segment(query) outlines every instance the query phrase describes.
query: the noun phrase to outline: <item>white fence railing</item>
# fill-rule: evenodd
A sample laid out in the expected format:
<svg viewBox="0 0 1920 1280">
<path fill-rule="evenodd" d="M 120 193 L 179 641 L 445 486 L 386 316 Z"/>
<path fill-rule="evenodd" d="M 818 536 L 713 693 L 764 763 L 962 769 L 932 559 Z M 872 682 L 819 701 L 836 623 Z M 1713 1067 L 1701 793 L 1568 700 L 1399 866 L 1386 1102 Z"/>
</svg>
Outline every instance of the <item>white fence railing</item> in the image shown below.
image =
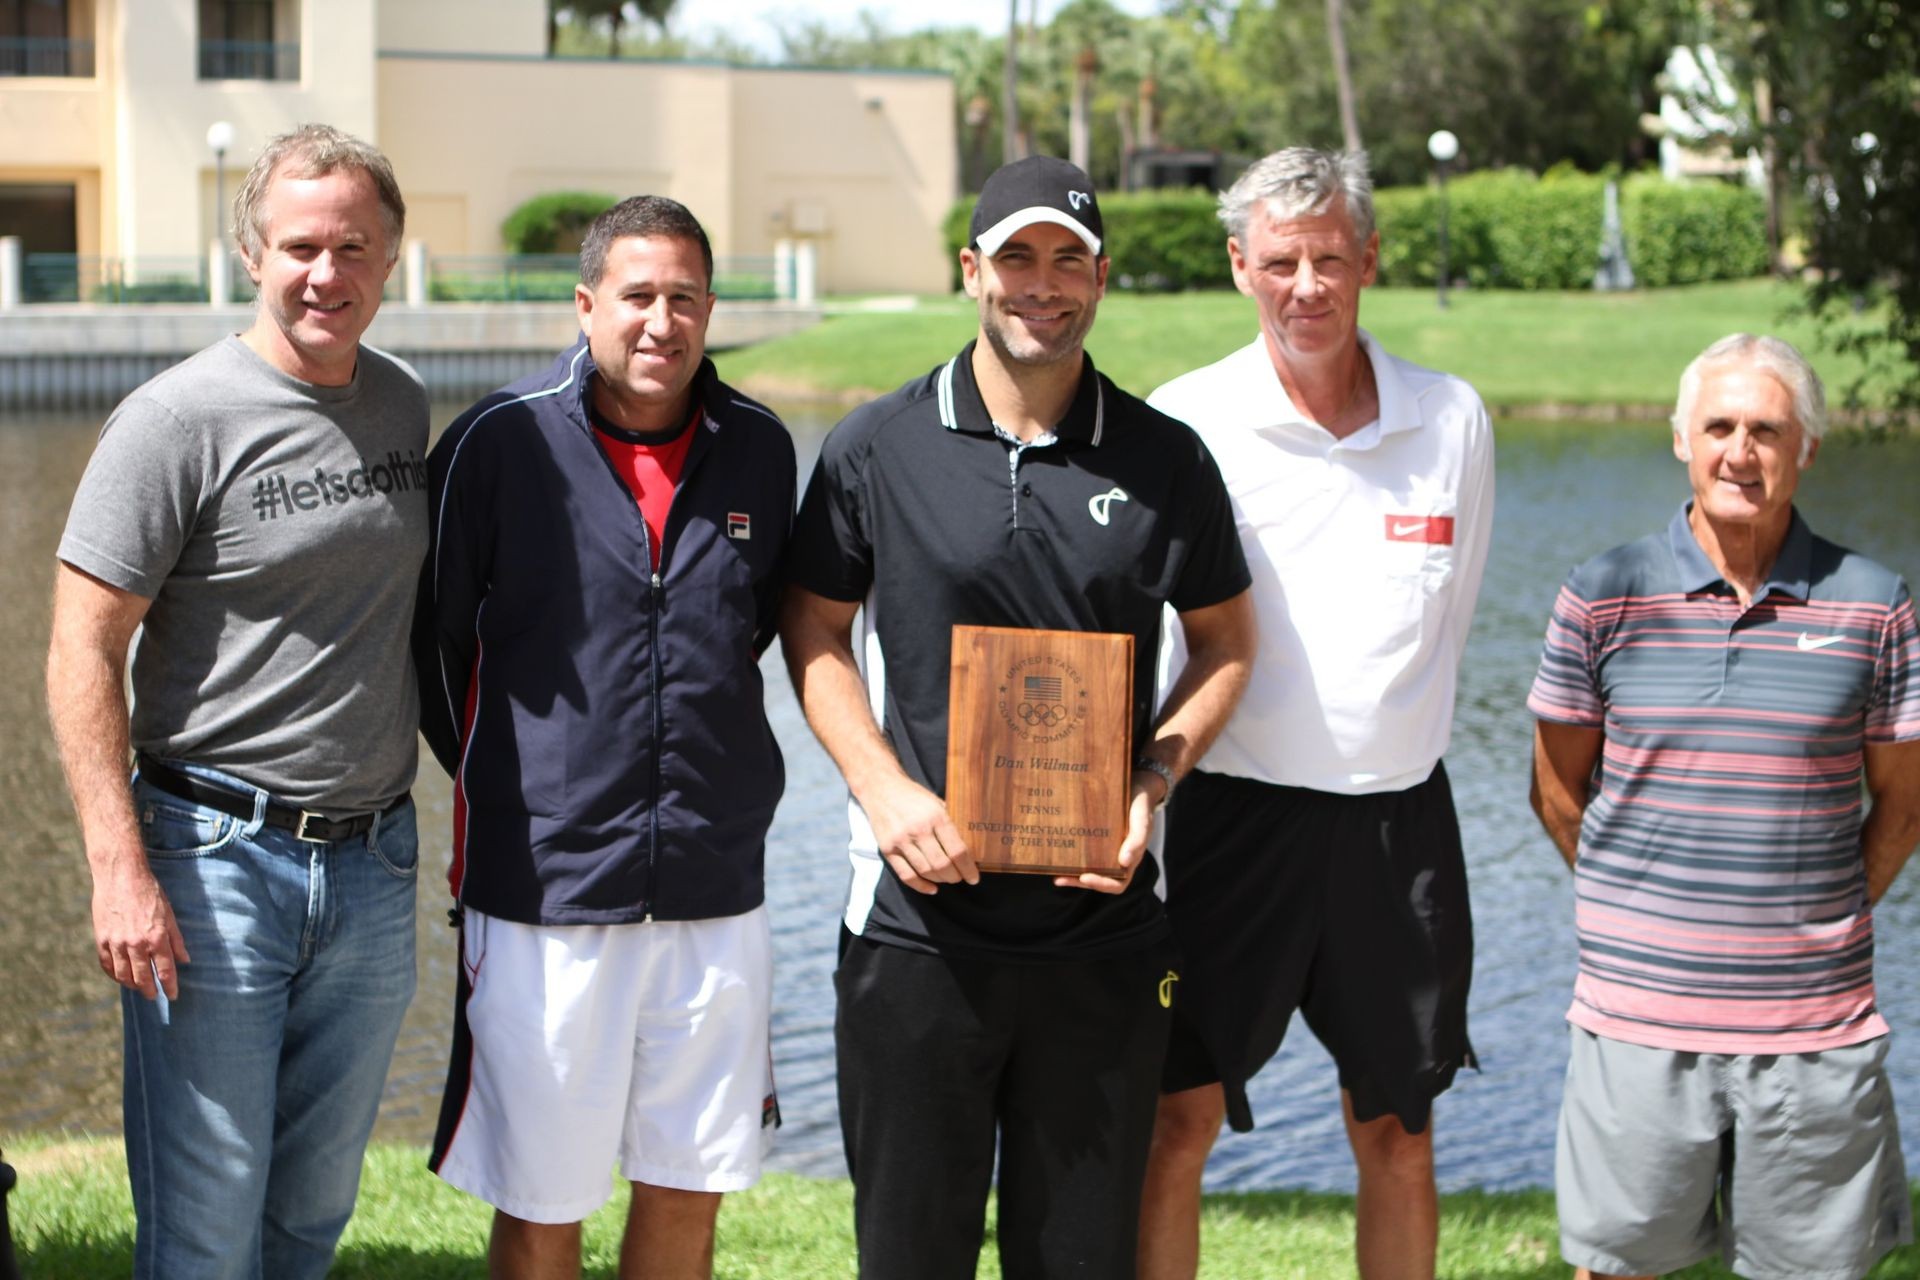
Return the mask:
<svg viewBox="0 0 1920 1280">
<path fill-rule="evenodd" d="M 76 254 L 24 252 L 19 237 L 0 237 L 0 310 L 47 303 L 121 305 L 161 303 L 252 304 L 255 290 L 238 256 L 216 243 L 201 257 L 148 257 L 128 259 Z M 570 301 L 579 275 L 574 255 L 432 255 L 424 242 L 411 241 L 384 291 L 388 301 L 420 306 L 436 303 L 525 303 Z M 713 288 L 722 299 L 814 304 L 817 293 L 817 256 L 812 242 L 782 240 L 773 255 L 737 255 L 715 258 Z"/>
</svg>

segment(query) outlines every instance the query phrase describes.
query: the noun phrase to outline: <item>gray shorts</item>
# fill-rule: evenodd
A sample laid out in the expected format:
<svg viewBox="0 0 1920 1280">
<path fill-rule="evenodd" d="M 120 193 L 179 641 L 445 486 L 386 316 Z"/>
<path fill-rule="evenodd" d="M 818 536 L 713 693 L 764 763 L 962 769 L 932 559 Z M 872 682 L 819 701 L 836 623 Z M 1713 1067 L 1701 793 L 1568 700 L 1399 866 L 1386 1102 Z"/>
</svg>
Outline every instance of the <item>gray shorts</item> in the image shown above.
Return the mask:
<svg viewBox="0 0 1920 1280">
<path fill-rule="evenodd" d="M 1887 1038 L 1820 1052 L 1782 1055 L 1735 1055 L 1673 1051 L 1632 1045 L 1575 1028 L 1558 1133 L 1556 1187 L 1563 1257 L 1571 1264 L 1610 1274 L 1665 1274 L 1717 1254 L 1730 1269 L 1751 1280 L 1853 1280 L 1864 1275 L 1882 1254 L 1913 1239 L 1908 1189 L 1890 1086 L 1884 1072 Z"/>
</svg>

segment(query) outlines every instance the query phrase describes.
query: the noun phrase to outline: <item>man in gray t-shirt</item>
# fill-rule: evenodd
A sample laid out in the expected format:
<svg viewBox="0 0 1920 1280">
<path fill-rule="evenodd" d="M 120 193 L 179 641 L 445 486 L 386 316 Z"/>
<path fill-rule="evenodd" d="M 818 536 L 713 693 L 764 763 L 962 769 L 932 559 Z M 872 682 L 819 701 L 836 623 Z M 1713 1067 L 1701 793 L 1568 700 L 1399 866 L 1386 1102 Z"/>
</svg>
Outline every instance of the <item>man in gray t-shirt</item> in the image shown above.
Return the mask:
<svg viewBox="0 0 1920 1280">
<path fill-rule="evenodd" d="M 360 343 L 397 255 L 405 210 L 389 164 L 376 149 L 326 126 L 309 125 L 269 142 L 235 198 L 235 229 L 261 301 L 251 329 L 217 343 L 137 389 L 111 415 L 80 485 L 59 547 L 48 683 L 50 709 L 91 869 L 97 961 L 122 986 L 127 1154 L 138 1227 L 135 1276 L 324 1277 L 348 1216 L 395 1038 L 413 989 L 416 838 L 408 791 L 415 773 L 418 696 L 406 648 L 426 534 L 426 393 L 407 366 Z"/>
</svg>

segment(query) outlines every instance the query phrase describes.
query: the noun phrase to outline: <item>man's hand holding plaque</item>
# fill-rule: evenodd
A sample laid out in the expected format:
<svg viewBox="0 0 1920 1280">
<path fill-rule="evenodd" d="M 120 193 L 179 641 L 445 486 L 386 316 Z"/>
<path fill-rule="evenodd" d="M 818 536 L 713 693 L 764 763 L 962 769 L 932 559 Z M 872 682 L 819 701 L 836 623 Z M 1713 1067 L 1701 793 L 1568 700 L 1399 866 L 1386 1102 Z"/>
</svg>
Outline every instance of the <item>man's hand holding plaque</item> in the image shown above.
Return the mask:
<svg viewBox="0 0 1920 1280">
<path fill-rule="evenodd" d="M 937 892 L 939 884 L 978 884 L 980 874 L 965 843 L 940 798 L 901 773 L 883 780 L 862 797 L 862 805 L 874 833 L 876 844 L 903 885 L 928 896 Z"/>
<path fill-rule="evenodd" d="M 1137 863 L 1151 825 L 1152 785 L 1130 786 L 1133 642 L 1131 635 L 955 625 L 953 630 L 947 761 L 947 810 L 975 865 L 984 870 L 1054 875 L 1057 883 L 1118 892 Z"/>
</svg>

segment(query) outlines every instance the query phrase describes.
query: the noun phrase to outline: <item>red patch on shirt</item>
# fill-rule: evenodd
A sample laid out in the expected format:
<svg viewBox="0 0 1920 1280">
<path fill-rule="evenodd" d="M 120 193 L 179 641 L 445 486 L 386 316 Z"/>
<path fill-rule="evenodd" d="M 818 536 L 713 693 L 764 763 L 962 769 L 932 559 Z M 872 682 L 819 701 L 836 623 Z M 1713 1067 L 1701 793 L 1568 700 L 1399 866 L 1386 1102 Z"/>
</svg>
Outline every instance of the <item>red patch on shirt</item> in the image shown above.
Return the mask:
<svg viewBox="0 0 1920 1280">
<path fill-rule="evenodd" d="M 1423 543 L 1433 545 L 1452 545 L 1454 538 L 1454 516 L 1417 516 L 1388 514 L 1385 518 L 1386 537 L 1389 541 Z"/>
</svg>

